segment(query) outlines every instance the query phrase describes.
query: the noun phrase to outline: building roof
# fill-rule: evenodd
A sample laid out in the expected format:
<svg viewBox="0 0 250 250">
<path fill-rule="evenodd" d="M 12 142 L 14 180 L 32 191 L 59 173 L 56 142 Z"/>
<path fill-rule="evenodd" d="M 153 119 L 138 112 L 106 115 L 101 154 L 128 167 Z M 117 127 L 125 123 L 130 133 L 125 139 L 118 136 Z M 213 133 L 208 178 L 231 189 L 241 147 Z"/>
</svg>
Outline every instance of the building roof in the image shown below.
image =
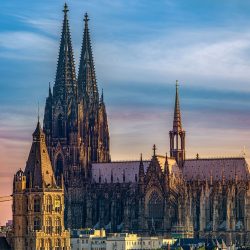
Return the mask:
<svg viewBox="0 0 250 250">
<path fill-rule="evenodd" d="M 36 129 L 34 133 L 33 134 L 33 140 L 32 144 L 27 163 L 26 162 L 25 174 L 27 178 L 27 183 L 29 187 L 37 187 L 41 188 L 45 186 L 46 187 L 56 187 L 56 184 L 54 174 L 49 156 L 45 142 L 45 135 L 41 128 L 40 123 L 39 121 L 38 121 Z"/>
<path fill-rule="evenodd" d="M 185 179 L 189 181 L 197 179 L 204 180 L 211 180 L 216 181 L 224 179 L 225 180 L 244 180 L 249 178 L 249 167 L 244 157 L 237 157 L 233 158 L 217 158 L 195 159 L 186 159 L 183 168 L 183 175 Z"/>
<path fill-rule="evenodd" d="M 140 160 L 136 161 L 121 161 L 106 163 L 93 163 L 92 166 L 92 175 L 93 181 L 98 183 L 99 182 L 99 178 L 100 176 L 101 183 L 111 183 L 111 176 L 113 176 L 113 183 L 123 183 L 123 182 L 127 183 L 132 182 L 130 183 L 135 183 L 139 176 L 139 172 Z M 169 169 L 170 173 L 177 174 L 181 173 L 178 167 L 174 158 L 168 158 Z M 164 170 L 165 160 L 165 156 L 157 156 L 157 157 L 163 172 Z M 144 169 L 144 173 L 146 173 L 150 163 L 150 160 L 144 160 L 143 163 Z M 124 179 L 125 176 L 125 181 Z"/>
</svg>

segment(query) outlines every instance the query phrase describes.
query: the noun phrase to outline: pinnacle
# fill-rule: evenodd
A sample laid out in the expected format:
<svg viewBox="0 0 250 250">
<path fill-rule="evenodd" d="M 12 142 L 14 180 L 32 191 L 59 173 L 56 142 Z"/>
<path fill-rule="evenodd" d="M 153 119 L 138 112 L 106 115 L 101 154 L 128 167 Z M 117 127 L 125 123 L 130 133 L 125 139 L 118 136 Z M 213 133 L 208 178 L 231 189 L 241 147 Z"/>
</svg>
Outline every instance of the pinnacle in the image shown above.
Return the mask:
<svg viewBox="0 0 250 250">
<path fill-rule="evenodd" d="M 89 20 L 87 11 L 84 16 L 84 20 L 86 24 Z"/>
<path fill-rule="evenodd" d="M 174 117 L 173 126 L 173 130 L 176 131 L 180 131 L 182 130 L 181 117 L 180 109 L 179 98 L 179 84 L 177 79 L 176 81 L 176 89 L 175 104 Z"/>
<path fill-rule="evenodd" d="M 153 156 L 156 156 L 156 145 L 154 143 L 153 148 Z"/>
<path fill-rule="evenodd" d="M 65 14 L 69 11 L 68 6 L 65 1 L 63 12 L 65 13 Z"/>
</svg>

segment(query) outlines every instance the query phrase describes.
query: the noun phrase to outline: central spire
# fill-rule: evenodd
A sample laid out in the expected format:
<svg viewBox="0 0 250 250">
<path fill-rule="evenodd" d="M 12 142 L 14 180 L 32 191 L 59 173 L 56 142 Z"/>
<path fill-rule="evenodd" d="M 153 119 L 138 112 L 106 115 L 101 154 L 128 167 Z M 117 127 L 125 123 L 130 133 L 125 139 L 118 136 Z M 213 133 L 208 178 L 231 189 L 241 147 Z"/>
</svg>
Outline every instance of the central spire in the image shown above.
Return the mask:
<svg viewBox="0 0 250 250">
<path fill-rule="evenodd" d="M 79 70 L 78 75 L 78 84 L 79 98 L 83 97 L 87 98 L 90 102 L 90 103 L 98 105 L 99 99 L 98 89 L 96 80 L 94 64 L 93 56 L 90 37 L 88 25 L 89 20 L 87 12 L 84 17 L 84 22 L 85 22 L 81 53 Z"/>
<path fill-rule="evenodd" d="M 179 84 L 177 79 L 176 81 L 176 88 L 175 105 L 174 115 L 173 126 L 173 130 L 176 131 L 180 131 L 182 130 L 181 115 L 180 111 L 179 96 L 179 90 L 178 92 Z"/>
<path fill-rule="evenodd" d="M 66 99 L 70 96 L 75 94 L 76 92 L 76 85 L 75 68 L 73 52 L 71 37 L 68 18 L 68 7 L 66 3 L 65 3 L 63 11 L 64 13 L 64 17 L 62 30 L 60 46 L 58 62 L 57 67 L 56 77 L 54 89 L 54 94 L 58 96 L 63 96 L 65 100 Z"/>
<path fill-rule="evenodd" d="M 182 128 L 181 117 L 180 107 L 179 100 L 178 81 L 176 81 L 176 85 L 175 102 L 174 114 L 173 125 L 173 129 L 169 132 L 170 140 L 170 156 L 175 158 L 179 166 L 183 166 L 183 164 L 185 160 L 185 132 Z"/>
</svg>

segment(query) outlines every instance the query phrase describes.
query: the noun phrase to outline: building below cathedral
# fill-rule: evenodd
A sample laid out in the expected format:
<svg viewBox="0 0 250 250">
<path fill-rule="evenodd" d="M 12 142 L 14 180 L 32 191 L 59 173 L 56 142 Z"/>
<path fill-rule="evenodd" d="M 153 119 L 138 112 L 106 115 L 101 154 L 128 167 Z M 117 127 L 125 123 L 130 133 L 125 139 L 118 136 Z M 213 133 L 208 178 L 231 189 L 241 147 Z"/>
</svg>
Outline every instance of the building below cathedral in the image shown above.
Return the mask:
<svg viewBox="0 0 250 250">
<path fill-rule="evenodd" d="M 50 249 L 57 250 L 61 249 L 68 250 L 70 249 L 70 235 L 64 226 L 64 185 L 63 180 L 60 184 L 56 182 L 45 142 L 45 135 L 42 130 L 39 121 L 35 131 L 33 134 L 33 141 L 26 166 L 25 171 L 20 170 L 15 174 L 13 184 L 13 231 L 11 237 L 11 247 L 15 250 L 52 250 Z"/>
<path fill-rule="evenodd" d="M 109 232 L 135 232 L 141 235 L 182 235 L 200 237 L 209 239 L 214 238 L 221 238 L 227 243 L 250 244 L 250 189 L 249 168 L 244 157 L 230 158 L 215 158 L 203 159 L 198 156 L 194 159 L 186 159 L 185 131 L 182 126 L 178 83 L 176 87 L 173 127 L 169 133 L 170 154 L 164 156 L 158 155 L 154 145 L 151 159 L 145 161 L 142 156 L 138 161 L 129 161 L 111 162 L 108 121 L 103 94 L 99 95 L 96 77 L 88 24 L 89 20 L 86 13 L 84 20 L 84 32 L 78 74 L 76 79 L 74 58 L 69 25 L 67 4 L 63 11 L 64 16 L 55 83 L 46 100 L 43 128 L 45 134 L 49 157 L 44 142 L 44 136 L 39 126 L 35 133 L 32 147 L 25 172 L 20 171 L 15 175 L 13 192 L 14 202 L 13 209 L 14 219 L 14 245 L 19 246 L 34 246 L 38 244 L 68 244 L 68 233 L 64 228 L 63 221 L 64 203 L 63 199 L 65 194 L 65 223 L 67 228 L 73 229 L 86 228 L 105 229 Z M 63 194 L 63 182 L 66 188 Z M 61 236 L 57 238 L 58 229 Z M 28 236 L 25 240 L 24 235 Z"/>
</svg>

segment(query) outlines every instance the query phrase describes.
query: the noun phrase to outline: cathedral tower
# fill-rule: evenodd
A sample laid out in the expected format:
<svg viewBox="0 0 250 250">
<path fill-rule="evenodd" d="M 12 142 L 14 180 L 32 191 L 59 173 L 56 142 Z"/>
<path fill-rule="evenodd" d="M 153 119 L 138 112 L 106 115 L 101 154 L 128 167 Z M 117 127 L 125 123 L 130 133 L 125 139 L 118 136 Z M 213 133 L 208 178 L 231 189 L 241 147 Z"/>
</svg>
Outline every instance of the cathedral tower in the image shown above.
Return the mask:
<svg viewBox="0 0 250 250">
<path fill-rule="evenodd" d="M 178 81 L 176 81 L 176 87 L 175 106 L 174 112 L 173 129 L 169 132 L 170 140 L 170 157 L 174 157 L 179 166 L 182 167 L 185 160 L 185 132 L 182 128 L 181 116 L 179 100 Z"/>
<path fill-rule="evenodd" d="M 109 132 L 108 127 L 106 110 L 104 101 L 103 96 L 103 92 L 100 100 L 96 77 L 92 50 L 89 29 L 88 24 L 89 20 L 87 12 L 84 17 L 84 29 L 80 61 L 78 76 L 78 94 L 80 109 L 79 107 L 80 134 L 82 141 L 83 145 L 85 145 L 86 155 L 87 155 L 85 164 L 88 165 L 95 162 L 106 162 L 110 161 L 109 148 Z"/>
<path fill-rule="evenodd" d="M 24 173 L 21 169 L 14 175 L 13 188 L 13 249 L 17 250 L 36 249 L 70 249 L 70 237 L 69 232 L 64 229 L 64 186 L 63 182 L 57 184 L 56 182 L 51 164 L 45 142 L 45 136 L 38 122 L 35 132 L 33 134 L 33 141 Z"/>
<path fill-rule="evenodd" d="M 49 94 L 46 101 L 44 116 L 44 131 L 46 135 L 46 141 L 56 178 L 60 178 L 63 173 L 68 170 L 66 154 L 67 154 L 71 164 L 78 165 L 77 154 L 77 133 L 78 129 L 77 104 L 77 85 L 75 73 L 75 68 L 72 44 L 68 18 L 68 8 L 66 3 L 63 10 L 64 16 L 60 45 L 55 82 L 53 89 L 53 94 L 49 86 Z"/>
<path fill-rule="evenodd" d="M 52 92 L 50 87 L 45 107 L 44 118 L 44 131 L 46 135 L 46 141 L 56 180 L 59 180 L 63 174 L 66 190 L 65 188 L 66 226 L 72 228 L 84 228 L 86 221 L 86 210 L 85 193 L 92 180 L 91 171 L 92 163 L 110 161 L 109 142 L 109 133 L 107 116 L 103 93 L 99 96 L 98 88 L 95 73 L 94 62 L 88 25 L 89 19 L 86 13 L 84 17 L 84 28 L 82 46 L 79 67 L 78 78 L 76 79 L 74 58 L 68 16 L 68 8 L 66 3 L 63 10 L 64 15 L 57 68 L 55 81 Z"/>
</svg>

